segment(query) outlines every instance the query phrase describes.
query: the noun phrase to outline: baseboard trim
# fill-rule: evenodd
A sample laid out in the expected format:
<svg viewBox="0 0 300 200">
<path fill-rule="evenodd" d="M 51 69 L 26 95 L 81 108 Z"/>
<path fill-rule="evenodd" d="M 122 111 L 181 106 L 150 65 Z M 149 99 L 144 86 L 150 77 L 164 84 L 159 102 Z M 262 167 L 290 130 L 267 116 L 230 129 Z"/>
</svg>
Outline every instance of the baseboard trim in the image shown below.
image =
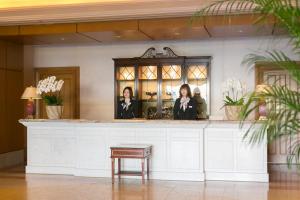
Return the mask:
<svg viewBox="0 0 300 200">
<path fill-rule="evenodd" d="M 24 150 L 19 150 L 17 151 L 16 151 L 0 154 L 0 169 L 12 167 L 17 165 L 21 165 L 24 164 Z"/>
<path fill-rule="evenodd" d="M 56 167 L 34 166 L 26 166 L 26 173 L 39 174 L 43 174 L 72 175 L 82 177 L 92 177 L 107 178 L 111 177 L 111 171 L 109 170 L 87 169 L 81 169 L 69 167 Z M 198 172 L 193 172 L 189 173 L 185 172 L 168 172 L 164 171 L 162 172 L 158 172 L 152 171 L 150 174 L 150 179 L 165 180 L 198 181 L 204 181 L 204 173 Z M 121 176 L 124 178 L 135 178 L 140 179 L 140 177 L 134 177 L 130 176 L 126 177 L 127 176 Z"/>
<path fill-rule="evenodd" d="M 231 173 L 213 172 L 205 172 L 205 176 L 206 180 L 219 181 L 234 181 L 259 182 L 269 182 L 269 174 L 267 173 Z"/>
<path fill-rule="evenodd" d="M 211 172 L 207 172 L 203 173 L 199 172 L 179 172 L 155 171 L 151 171 L 150 175 L 150 179 L 166 180 L 191 181 L 235 181 L 258 182 L 269 182 L 269 173 L 233 173 Z M 26 173 L 49 174 L 56 174 L 60 175 L 62 174 L 67 175 L 71 175 L 85 177 L 101 177 L 106 178 L 111 177 L 111 171 L 106 169 L 98 170 L 100 169 L 84 169 L 69 167 L 57 167 L 39 166 L 26 166 Z M 134 178 L 132 177 L 123 177 L 126 178 Z"/>
<path fill-rule="evenodd" d="M 62 175 L 74 175 L 74 168 L 72 167 L 54 167 L 36 166 L 26 166 L 26 170 L 25 168 L 26 173 L 33 174 L 45 174 Z"/>
</svg>

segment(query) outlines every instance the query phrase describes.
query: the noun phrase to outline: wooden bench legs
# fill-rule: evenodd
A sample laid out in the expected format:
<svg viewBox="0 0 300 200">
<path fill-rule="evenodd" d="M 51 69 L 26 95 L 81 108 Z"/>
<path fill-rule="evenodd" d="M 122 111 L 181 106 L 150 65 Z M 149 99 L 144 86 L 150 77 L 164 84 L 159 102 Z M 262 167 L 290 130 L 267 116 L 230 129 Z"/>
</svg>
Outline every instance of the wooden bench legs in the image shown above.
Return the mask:
<svg viewBox="0 0 300 200">
<path fill-rule="evenodd" d="M 145 175 L 144 171 L 144 167 L 145 159 L 141 159 L 141 163 L 142 175 L 142 181 L 144 184 L 144 178 L 145 180 L 144 175 Z"/>
<path fill-rule="evenodd" d="M 115 169 L 115 159 L 113 158 L 111 158 L 111 160 L 112 164 L 111 162 L 112 168 L 112 182 L 114 185 L 114 181 Z"/>
<path fill-rule="evenodd" d="M 121 178 L 121 158 L 118 158 L 118 177 L 120 181 Z"/>
<path fill-rule="evenodd" d="M 142 182 L 144 185 L 145 181 L 145 173 L 147 176 L 147 180 L 149 180 L 150 174 L 150 168 L 149 164 L 150 160 L 149 158 L 146 158 L 147 162 L 146 160 L 147 167 L 146 165 L 146 174 L 145 171 L 145 158 L 142 158 L 141 161 L 141 172 L 132 172 L 122 171 L 121 166 L 121 158 L 118 158 L 118 171 L 116 175 L 118 175 L 118 177 L 119 181 L 122 175 L 127 176 L 142 176 Z M 115 174 L 115 158 L 111 158 L 112 172 L 111 171 L 112 177 L 112 184 L 114 184 Z"/>
<path fill-rule="evenodd" d="M 147 180 L 151 179 L 150 178 L 150 159 L 148 156 L 147 161 Z"/>
</svg>

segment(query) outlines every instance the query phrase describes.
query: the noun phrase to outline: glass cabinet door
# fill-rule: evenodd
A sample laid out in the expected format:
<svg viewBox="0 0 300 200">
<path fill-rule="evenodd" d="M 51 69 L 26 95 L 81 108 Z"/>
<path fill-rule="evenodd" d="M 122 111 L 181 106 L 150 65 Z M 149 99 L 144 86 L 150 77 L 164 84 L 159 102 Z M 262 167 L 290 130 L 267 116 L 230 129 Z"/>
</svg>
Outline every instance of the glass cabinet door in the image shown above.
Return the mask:
<svg viewBox="0 0 300 200">
<path fill-rule="evenodd" d="M 204 98 L 204 104 L 206 104 L 206 113 L 208 116 L 209 112 L 209 89 L 208 72 L 208 68 L 206 64 L 191 64 L 187 66 L 187 82 L 190 86 L 192 93 L 194 93 L 195 88 L 199 88 L 200 92 L 200 96 L 203 100 Z"/>
<path fill-rule="evenodd" d="M 180 65 L 163 65 L 162 68 L 162 79 L 161 92 L 162 106 L 161 110 L 163 119 L 173 119 L 173 110 L 174 104 L 176 100 L 179 96 L 179 89 L 182 83 L 182 66 Z"/>
<path fill-rule="evenodd" d="M 139 66 L 139 99 L 142 117 L 144 118 L 151 119 L 156 119 L 159 117 L 158 110 L 158 66 Z"/>
<path fill-rule="evenodd" d="M 116 72 L 117 96 L 117 101 L 120 101 L 123 97 L 123 89 L 126 87 L 131 87 L 134 92 L 135 90 L 135 67 L 133 66 L 125 66 L 123 67 L 118 67 L 116 68 Z"/>
</svg>

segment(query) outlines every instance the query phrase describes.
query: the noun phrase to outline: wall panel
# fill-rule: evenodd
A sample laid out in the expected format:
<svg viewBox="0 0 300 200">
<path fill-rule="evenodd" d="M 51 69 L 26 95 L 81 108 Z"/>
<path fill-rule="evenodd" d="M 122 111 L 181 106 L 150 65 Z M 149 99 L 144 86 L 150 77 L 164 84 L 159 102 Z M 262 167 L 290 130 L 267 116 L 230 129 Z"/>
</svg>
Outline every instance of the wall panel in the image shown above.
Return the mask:
<svg viewBox="0 0 300 200">
<path fill-rule="evenodd" d="M 8 148 L 7 138 L 6 131 L 6 124 L 5 119 L 6 121 L 5 110 L 6 106 L 5 105 L 5 88 L 3 87 L 5 84 L 5 75 L 6 71 L 2 69 L 0 69 L 0 153 L 6 152 L 6 151 Z"/>
<path fill-rule="evenodd" d="M 6 99 L 6 123 L 8 128 L 7 128 L 6 132 L 8 140 L 7 141 L 9 145 L 7 151 L 13 151 L 18 150 L 23 148 L 24 144 L 24 136 L 23 129 L 22 125 L 17 121 L 22 118 L 23 118 L 23 100 L 20 99 L 21 96 L 23 91 L 23 72 L 21 71 L 13 71 L 7 70 L 6 75 L 6 91 L 7 91 L 5 95 Z"/>
<path fill-rule="evenodd" d="M 7 69 L 18 70 L 23 70 L 23 45 L 11 43 L 7 43 L 6 48 L 6 65 Z"/>
<path fill-rule="evenodd" d="M 5 42 L 1 41 L 0 42 L 0 69 L 5 69 L 6 67 L 6 47 Z"/>
<path fill-rule="evenodd" d="M 23 90 L 23 46 L 18 44 L 11 43 L 6 41 L 0 41 L 0 154 L 14 151 L 24 149 L 24 129 L 18 122 L 19 119 L 23 118 L 23 102 L 20 98 L 22 94 Z"/>
</svg>

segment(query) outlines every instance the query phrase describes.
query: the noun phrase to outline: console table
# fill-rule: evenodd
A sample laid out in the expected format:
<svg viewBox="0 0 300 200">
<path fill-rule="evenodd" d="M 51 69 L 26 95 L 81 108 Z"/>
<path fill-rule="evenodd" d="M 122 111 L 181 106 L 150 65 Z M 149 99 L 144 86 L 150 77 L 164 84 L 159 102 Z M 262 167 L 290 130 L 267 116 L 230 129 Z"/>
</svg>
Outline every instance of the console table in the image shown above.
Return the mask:
<svg viewBox="0 0 300 200">
<path fill-rule="evenodd" d="M 151 145 L 135 144 L 125 144 L 123 145 L 119 145 L 111 147 L 111 151 L 112 171 L 112 182 L 114 185 L 115 165 L 115 159 L 118 159 L 118 172 L 117 174 L 119 178 L 119 180 L 122 175 L 127 176 L 142 176 L 142 181 L 144 184 L 145 176 L 145 159 L 147 159 L 147 178 L 149 181 L 149 162 L 151 154 L 151 150 L 152 146 Z M 121 159 L 126 159 L 124 158 L 135 159 L 141 159 L 141 171 L 122 171 L 121 166 Z"/>
</svg>

